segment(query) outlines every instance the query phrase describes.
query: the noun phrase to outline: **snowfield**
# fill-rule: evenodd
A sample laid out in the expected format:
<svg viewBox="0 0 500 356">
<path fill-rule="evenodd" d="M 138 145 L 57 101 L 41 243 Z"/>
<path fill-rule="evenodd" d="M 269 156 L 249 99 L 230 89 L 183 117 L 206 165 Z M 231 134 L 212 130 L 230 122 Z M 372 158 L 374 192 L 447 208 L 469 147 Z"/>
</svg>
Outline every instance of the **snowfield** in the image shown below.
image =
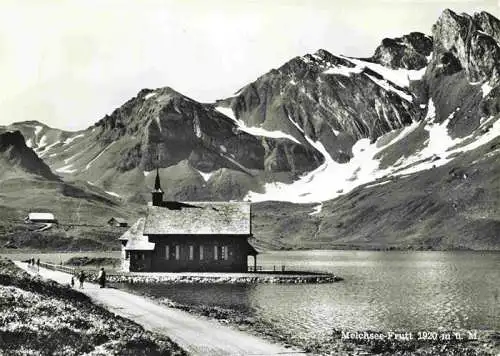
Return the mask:
<svg viewBox="0 0 500 356">
<path fill-rule="evenodd" d="M 83 134 L 78 134 L 78 135 L 68 138 L 62 143 L 65 145 L 67 145 L 71 143 L 78 138 L 86 136 Z"/>
<path fill-rule="evenodd" d="M 474 138 L 470 136 L 458 139 L 452 139 L 448 133 L 447 125 L 453 114 L 441 124 L 434 123 L 435 113 L 434 105 L 432 99 L 428 104 L 428 113 L 423 123 L 416 122 L 400 131 L 398 135 L 385 144 L 378 147 L 377 143 L 380 139 L 374 143 L 370 143 L 369 139 L 362 139 L 356 142 L 352 149 L 353 157 L 348 163 L 342 164 L 333 160 L 326 150 L 321 142 L 315 142 L 305 135 L 306 140 L 325 157 L 325 162 L 318 168 L 304 175 L 291 184 L 277 182 L 265 184 L 265 193 L 249 192 L 244 199 L 254 202 L 267 201 L 286 201 L 296 203 L 320 203 L 350 192 L 355 188 L 368 183 L 374 183 L 369 187 L 386 184 L 390 181 L 374 182 L 379 179 L 410 174 L 444 165 L 450 161 L 449 156 L 455 153 L 470 151 L 490 141 L 500 135 L 500 119 L 491 124 L 493 118 L 485 119 L 478 131 L 490 125 L 492 126 L 484 135 Z M 403 157 L 392 166 L 386 169 L 380 169 L 380 160 L 375 158 L 377 154 L 389 146 L 401 140 L 418 128 L 421 124 L 425 124 L 424 128 L 429 134 L 429 138 L 422 148 L 409 157 Z"/>
<path fill-rule="evenodd" d="M 41 157 L 42 157 L 49 152 L 52 148 L 60 143 L 60 141 L 57 141 L 45 147 L 43 150 L 37 151 L 37 154 Z M 45 138 L 46 136 L 42 137 Z"/>
<path fill-rule="evenodd" d="M 122 197 L 118 194 L 114 192 L 110 191 L 105 191 L 106 193 L 115 197 L 121 198 L 119 197 Z"/>
<path fill-rule="evenodd" d="M 426 71 L 426 67 L 419 70 L 395 69 L 388 68 L 382 65 L 344 56 L 338 56 L 350 62 L 363 69 L 366 67 L 382 76 L 387 80 L 399 86 L 404 88 L 409 87 L 410 81 L 421 80 Z"/>
<path fill-rule="evenodd" d="M 406 101 L 412 102 L 413 98 L 410 94 L 404 92 L 396 87 L 405 88 L 409 87 L 410 81 L 421 80 L 426 70 L 425 66 L 422 70 L 391 69 L 383 66 L 382 65 L 344 56 L 339 57 L 355 65 L 352 67 L 334 65 L 324 71 L 323 74 L 336 75 L 350 76 L 353 74 L 361 74 L 366 68 L 381 75 L 384 79 L 377 78 L 367 73 L 362 73 L 376 84 L 385 90 L 394 92 Z"/>
<path fill-rule="evenodd" d="M 248 133 L 254 136 L 268 137 L 273 138 L 285 138 L 295 142 L 295 143 L 300 144 L 300 142 L 296 138 L 289 134 L 285 133 L 281 131 L 270 131 L 260 127 L 252 127 L 246 126 L 246 124 L 241 120 L 236 119 L 235 115 L 231 108 L 228 108 L 219 106 L 215 108 L 217 111 L 233 120 L 237 125 L 240 130 Z"/>
<path fill-rule="evenodd" d="M 56 169 L 56 172 L 61 173 L 66 173 L 70 174 L 75 172 L 78 170 L 76 169 L 72 169 L 74 165 L 70 164 L 63 167 Z"/>
<path fill-rule="evenodd" d="M 152 92 L 148 94 L 143 98 L 146 100 L 147 100 L 155 96 L 156 95 L 158 94 L 156 92 Z"/>
</svg>

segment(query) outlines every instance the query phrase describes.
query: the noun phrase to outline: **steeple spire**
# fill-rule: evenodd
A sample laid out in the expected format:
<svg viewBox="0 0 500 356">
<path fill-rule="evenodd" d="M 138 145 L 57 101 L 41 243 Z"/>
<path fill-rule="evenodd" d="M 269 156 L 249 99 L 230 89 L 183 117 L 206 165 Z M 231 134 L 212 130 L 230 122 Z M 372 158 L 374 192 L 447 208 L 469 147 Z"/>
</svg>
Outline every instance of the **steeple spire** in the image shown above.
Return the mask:
<svg viewBox="0 0 500 356">
<path fill-rule="evenodd" d="M 162 191 L 160 182 L 159 171 L 158 167 L 157 166 L 156 175 L 155 181 L 155 185 L 154 187 L 155 191 Z"/>
<path fill-rule="evenodd" d="M 163 202 L 163 196 L 164 192 L 161 188 L 159 172 L 159 171 L 158 167 L 157 169 L 154 188 L 152 192 L 152 205 L 155 206 L 161 206 Z"/>
<path fill-rule="evenodd" d="M 154 188 L 152 192 L 152 205 L 155 206 L 161 206 L 163 203 L 163 195 L 164 193 L 161 187 L 159 172 L 160 154 L 159 150 L 157 148 L 158 156 L 158 161 L 156 171 L 155 183 Z"/>
</svg>

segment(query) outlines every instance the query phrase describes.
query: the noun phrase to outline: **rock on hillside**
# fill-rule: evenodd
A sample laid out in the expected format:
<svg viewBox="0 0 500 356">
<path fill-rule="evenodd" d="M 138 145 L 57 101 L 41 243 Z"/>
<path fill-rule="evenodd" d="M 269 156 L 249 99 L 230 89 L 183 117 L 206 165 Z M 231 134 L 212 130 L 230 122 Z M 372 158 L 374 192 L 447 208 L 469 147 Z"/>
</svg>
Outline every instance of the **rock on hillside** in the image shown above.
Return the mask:
<svg viewBox="0 0 500 356">
<path fill-rule="evenodd" d="M 450 10 L 445 10 L 433 27 L 434 48 L 431 62 L 425 76 L 428 96 L 433 102 L 436 108 L 436 122 L 443 122 L 448 119 L 447 126 L 449 132 L 452 137 L 463 137 L 473 134 L 481 125 L 482 121 L 498 114 L 500 109 L 500 79 L 499 75 L 500 65 L 500 49 L 498 41 L 500 40 L 499 21 L 488 13 L 484 12 L 472 16 L 465 14 L 459 15 Z"/>
<path fill-rule="evenodd" d="M 419 32 L 413 32 L 398 38 L 385 38 L 375 52 L 371 60 L 387 67 L 395 69 L 403 68 L 413 70 L 418 70 L 427 66 L 428 62 L 428 57 L 431 55 L 433 47 L 433 42 L 431 37 Z"/>
<path fill-rule="evenodd" d="M 23 136 L 20 131 L 8 131 L 0 134 L 0 164 L 1 168 L 0 173 L 0 178 L 4 179 L 14 177 L 21 177 L 27 175 L 35 175 L 35 176 L 51 180 L 58 180 L 58 177 L 52 173 L 51 169 L 42 161 L 32 149 L 27 146 Z"/>
</svg>

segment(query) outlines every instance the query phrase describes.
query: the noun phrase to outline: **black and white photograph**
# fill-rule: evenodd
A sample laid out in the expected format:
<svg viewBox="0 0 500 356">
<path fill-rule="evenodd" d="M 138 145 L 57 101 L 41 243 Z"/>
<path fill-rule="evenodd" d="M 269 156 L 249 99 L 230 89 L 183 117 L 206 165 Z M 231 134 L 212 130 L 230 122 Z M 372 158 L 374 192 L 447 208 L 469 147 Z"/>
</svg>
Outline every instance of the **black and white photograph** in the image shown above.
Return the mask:
<svg viewBox="0 0 500 356">
<path fill-rule="evenodd" d="M 0 356 L 190 356 L 329 356 L 435 356 L 500 356 L 500 0 L 0 0 Z"/>
</svg>

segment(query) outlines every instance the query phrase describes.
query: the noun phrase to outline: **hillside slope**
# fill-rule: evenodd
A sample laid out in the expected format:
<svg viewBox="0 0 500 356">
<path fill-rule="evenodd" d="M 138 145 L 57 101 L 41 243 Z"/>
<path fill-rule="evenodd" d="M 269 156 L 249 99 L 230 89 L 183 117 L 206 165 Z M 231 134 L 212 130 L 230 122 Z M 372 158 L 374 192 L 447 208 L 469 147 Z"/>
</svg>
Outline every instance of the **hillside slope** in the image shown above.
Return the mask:
<svg viewBox="0 0 500 356">
<path fill-rule="evenodd" d="M 280 248 L 349 246 L 364 248 L 459 248 L 498 249 L 500 194 L 499 190 L 500 84 L 500 21 L 486 12 L 469 15 L 445 10 L 433 26 L 431 35 L 415 32 L 391 39 L 383 39 L 370 58 L 355 58 L 332 54 L 323 50 L 297 57 L 261 76 L 238 91 L 234 96 L 211 103 L 200 103 L 169 88 L 145 89 L 88 129 L 73 133 L 51 128 L 33 121 L 14 124 L 1 130 L 20 130 L 34 151 L 65 183 L 49 179 L 42 184 L 52 188 L 33 192 L 40 200 L 39 208 L 56 203 L 55 198 L 63 196 L 60 214 L 67 214 L 82 203 L 90 216 L 104 217 L 110 211 L 136 217 L 149 199 L 154 177 L 150 171 L 159 166 L 166 199 L 187 200 L 249 200 L 255 202 L 254 232 L 259 244 Z M 30 206 L 29 198 L 16 192 L 22 186 L 10 180 L 9 192 L 1 197 L 20 209 Z"/>
</svg>

